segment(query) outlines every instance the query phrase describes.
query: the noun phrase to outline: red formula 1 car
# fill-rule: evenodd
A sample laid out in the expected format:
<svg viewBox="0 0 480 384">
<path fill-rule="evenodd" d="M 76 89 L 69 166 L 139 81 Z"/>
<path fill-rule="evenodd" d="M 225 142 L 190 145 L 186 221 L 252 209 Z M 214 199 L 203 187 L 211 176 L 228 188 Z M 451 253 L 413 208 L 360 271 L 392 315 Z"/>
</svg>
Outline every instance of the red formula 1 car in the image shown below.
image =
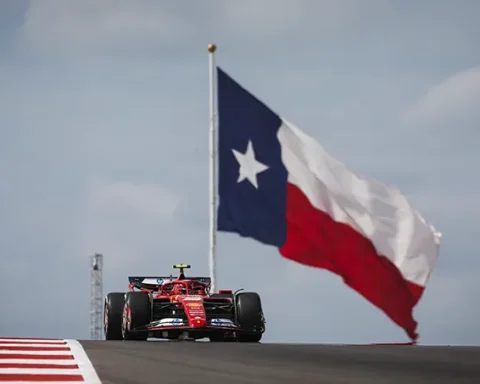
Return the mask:
<svg viewBox="0 0 480 384">
<path fill-rule="evenodd" d="M 129 277 L 129 291 L 109 293 L 105 298 L 104 313 L 104 332 L 106 340 L 146 340 L 150 338 L 157 338 L 179 340 L 194 340 L 207 338 L 211 341 L 259 342 L 265 330 L 265 322 L 260 298 L 257 293 L 251 292 L 225 290 L 210 294 L 210 277 L 185 277 L 184 270 L 191 267 L 182 263 L 173 267 L 181 270 L 178 278 L 168 277 Z"/>
</svg>

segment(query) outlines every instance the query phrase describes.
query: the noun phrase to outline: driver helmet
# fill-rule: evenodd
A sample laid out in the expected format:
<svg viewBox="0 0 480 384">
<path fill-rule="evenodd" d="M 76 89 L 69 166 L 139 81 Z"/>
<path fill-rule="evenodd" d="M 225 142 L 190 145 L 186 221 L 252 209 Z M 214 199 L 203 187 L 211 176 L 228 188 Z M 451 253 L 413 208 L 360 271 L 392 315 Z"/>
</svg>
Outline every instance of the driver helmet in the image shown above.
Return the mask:
<svg viewBox="0 0 480 384">
<path fill-rule="evenodd" d="M 174 289 L 177 295 L 178 294 L 183 295 L 187 294 L 187 292 L 186 287 L 182 284 L 176 284 L 175 288 Z"/>
</svg>

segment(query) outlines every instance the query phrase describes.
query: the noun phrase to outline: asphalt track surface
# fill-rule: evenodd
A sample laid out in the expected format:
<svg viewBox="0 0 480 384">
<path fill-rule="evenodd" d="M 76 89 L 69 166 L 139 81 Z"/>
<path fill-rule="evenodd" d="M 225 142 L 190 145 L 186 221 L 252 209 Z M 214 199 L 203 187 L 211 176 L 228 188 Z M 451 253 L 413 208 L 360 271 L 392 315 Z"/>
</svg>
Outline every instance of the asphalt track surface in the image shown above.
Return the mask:
<svg viewBox="0 0 480 384">
<path fill-rule="evenodd" d="M 103 384 L 132 384 L 155 383 L 170 384 L 262 383 L 266 384 L 291 383 L 452 383 L 480 383 L 480 347 L 394 346 L 355 346 L 304 344 L 247 344 L 235 343 L 128 341 L 80 341 Z"/>
</svg>

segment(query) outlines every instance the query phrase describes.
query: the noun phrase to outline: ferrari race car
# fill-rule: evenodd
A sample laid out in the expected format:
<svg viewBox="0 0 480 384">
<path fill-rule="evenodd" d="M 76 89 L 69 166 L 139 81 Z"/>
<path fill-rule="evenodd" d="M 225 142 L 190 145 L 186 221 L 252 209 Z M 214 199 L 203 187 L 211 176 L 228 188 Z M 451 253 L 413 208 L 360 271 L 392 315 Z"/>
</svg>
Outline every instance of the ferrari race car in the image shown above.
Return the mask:
<svg viewBox="0 0 480 384">
<path fill-rule="evenodd" d="M 104 332 L 106 340 L 146 340 L 150 338 L 157 338 L 173 340 L 194 340 L 206 338 L 213 342 L 229 341 L 248 342 L 259 342 L 265 330 L 265 320 L 259 295 L 254 292 L 245 292 L 241 289 L 234 292 L 230 290 L 221 290 L 217 293 L 210 293 L 211 278 L 205 277 L 185 277 L 184 269 L 190 268 L 190 265 L 181 264 L 172 266 L 180 271 L 179 277 L 129 277 L 129 292 L 114 292 L 106 295 L 104 306 Z"/>
</svg>

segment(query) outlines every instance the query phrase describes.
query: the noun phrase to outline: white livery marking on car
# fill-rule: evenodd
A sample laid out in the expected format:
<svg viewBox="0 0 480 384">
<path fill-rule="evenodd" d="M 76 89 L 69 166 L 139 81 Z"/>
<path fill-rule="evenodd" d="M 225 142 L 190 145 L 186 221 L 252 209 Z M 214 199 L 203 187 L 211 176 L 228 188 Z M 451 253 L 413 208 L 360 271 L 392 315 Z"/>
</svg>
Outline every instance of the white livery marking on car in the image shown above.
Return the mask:
<svg viewBox="0 0 480 384">
<path fill-rule="evenodd" d="M 217 319 L 212 319 L 210 323 L 212 324 L 210 325 L 221 326 L 235 326 L 232 321 L 231 321 L 227 319 L 221 319 L 215 318 Z"/>
<path fill-rule="evenodd" d="M 150 326 L 150 327 L 154 327 L 171 326 L 184 325 L 184 323 L 182 319 L 178 318 L 165 318 L 151 323 Z"/>
</svg>

